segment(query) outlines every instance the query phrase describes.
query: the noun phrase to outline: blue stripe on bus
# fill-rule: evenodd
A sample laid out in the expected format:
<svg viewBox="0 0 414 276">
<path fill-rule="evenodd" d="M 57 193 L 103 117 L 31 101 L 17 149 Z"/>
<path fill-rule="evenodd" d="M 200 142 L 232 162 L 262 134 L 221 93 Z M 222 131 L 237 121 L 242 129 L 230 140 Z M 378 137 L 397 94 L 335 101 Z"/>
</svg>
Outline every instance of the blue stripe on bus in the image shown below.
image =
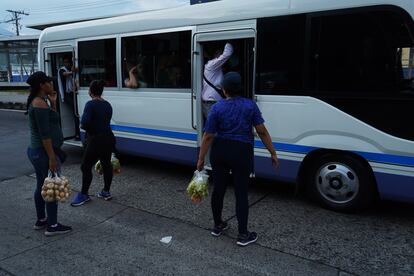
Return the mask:
<svg viewBox="0 0 414 276">
<path fill-rule="evenodd" d="M 297 153 L 305 154 L 311 152 L 312 150 L 319 149 L 316 147 L 306 146 L 290 144 L 282 143 L 276 143 L 274 142 L 273 144 L 276 149 L 279 150 L 290 152 Z M 266 149 L 265 145 L 260 141 L 255 140 L 255 148 Z"/>
<path fill-rule="evenodd" d="M 414 157 L 394 155 L 389 154 L 375 153 L 366 152 L 358 151 L 352 151 L 355 153 L 363 157 L 367 160 L 373 162 L 383 163 L 403 166 L 407 166 L 414 167 Z M 289 144 L 279 143 L 273 143 L 276 149 L 279 150 L 290 152 L 306 154 L 314 150 L 318 149 L 317 147 L 305 146 Z M 260 141 L 255 141 L 255 148 L 265 148 L 264 144 Z"/>
<path fill-rule="evenodd" d="M 176 132 L 172 131 L 159 130 L 155 129 L 141 128 L 126 126 L 115 125 L 111 125 L 112 129 L 115 131 L 128 132 L 138 134 L 152 135 L 157 136 L 171 138 L 195 141 L 197 140 L 197 134 L 189 133 Z"/>
<path fill-rule="evenodd" d="M 187 133 L 171 131 L 153 129 L 116 125 L 110 125 L 114 131 L 127 132 L 131 133 L 157 136 L 192 141 L 197 141 L 197 134 L 193 133 Z M 365 152 L 357 151 L 353 152 L 363 157 L 367 160 L 373 162 L 383 163 L 395 165 L 406 166 L 414 167 L 414 157 L 386 154 Z M 304 154 L 306 154 L 314 150 L 318 149 L 317 147 L 298 145 L 283 143 L 273 143 L 276 149 L 282 151 Z M 265 149 L 264 144 L 260 141 L 255 141 L 255 148 Z"/>
<path fill-rule="evenodd" d="M 360 152 L 356 151 L 355 153 L 359 154 L 367 160 L 374 162 L 391 164 L 395 165 L 406 166 L 414 167 L 414 157 L 385 154 L 372 153 L 366 152 Z"/>
<path fill-rule="evenodd" d="M 117 137 L 117 149 L 122 152 L 178 163 L 195 166 L 198 156 L 198 148 L 189 147 L 141 140 L 130 138 Z M 414 202 L 414 188 L 413 177 L 375 172 L 377 183 L 379 193 L 382 199 L 386 199 L 410 202 Z M 281 164 L 279 169 L 275 170 L 272 166 L 269 158 L 259 156 L 255 156 L 255 169 L 256 175 L 261 177 L 294 183 L 300 167 L 300 161 L 284 160 L 280 160 Z"/>
</svg>

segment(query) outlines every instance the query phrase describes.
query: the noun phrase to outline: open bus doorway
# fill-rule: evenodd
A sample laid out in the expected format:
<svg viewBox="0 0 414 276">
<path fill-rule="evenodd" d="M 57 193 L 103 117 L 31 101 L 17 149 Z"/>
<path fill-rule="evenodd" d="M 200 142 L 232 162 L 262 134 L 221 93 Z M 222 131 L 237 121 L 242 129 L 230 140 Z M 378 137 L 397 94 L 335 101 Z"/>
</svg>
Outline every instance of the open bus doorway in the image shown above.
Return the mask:
<svg viewBox="0 0 414 276">
<path fill-rule="evenodd" d="M 66 98 L 67 99 L 62 98 L 62 93 L 65 97 L 65 94 L 60 91 L 62 89 L 62 85 L 63 84 L 59 85 L 59 70 L 65 65 L 64 61 L 68 59 L 73 60 L 73 52 L 60 52 L 58 53 L 50 53 L 49 59 L 50 63 L 49 73 L 54 79 L 54 88 L 58 95 L 58 111 L 60 115 L 62 132 L 65 140 L 72 140 L 76 143 L 79 143 L 77 137 L 78 132 L 76 128 L 79 128 L 75 121 L 75 117 L 78 121 L 79 119 L 77 104 L 77 99 L 76 92 L 70 95 L 71 99 Z M 73 86 L 75 89 L 75 78 L 73 78 Z"/>
<path fill-rule="evenodd" d="M 210 83 L 204 82 L 201 88 L 203 90 L 204 85 L 216 86 L 205 76 L 204 68 L 208 62 L 216 57 L 223 52 L 227 43 L 231 44 L 233 52 L 226 62 L 220 67 L 224 75 L 229 72 L 237 72 L 242 76 L 243 88 L 241 96 L 247 98 L 253 98 L 253 79 L 254 57 L 254 38 L 248 38 L 244 39 L 237 39 L 222 41 L 209 41 L 201 44 L 202 54 L 202 68 L 200 68 L 201 77 L 204 81 L 206 78 Z M 204 127 L 205 120 L 202 120 L 202 126 Z"/>
<path fill-rule="evenodd" d="M 224 77 L 224 75 L 229 72 L 235 72 L 239 73 L 242 79 L 242 89 L 241 96 L 247 98 L 253 99 L 254 95 L 253 86 L 254 88 L 254 41 L 254 34 L 249 33 L 249 37 L 245 38 L 240 38 L 234 37 L 234 32 L 227 40 L 212 40 L 200 42 L 196 45 L 196 49 L 198 49 L 199 57 L 198 62 L 196 62 L 196 83 L 198 99 L 197 104 L 199 108 L 197 108 L 197 125 L 202 127 L 197 127 L 198 139 L 198 145 L 200 145 L 202 140 L 203 130 L 205 123 L 205 116 L 207 112 L 203 111 L 203 104 L 202 91 L 205 84 L 212 86 L 205 81 L 204 80 L 208 77 L 204 75 L 204 69 L 207 62 L 213 58 L 218 56 L 218 52 L 223 53 L 226 43 L 232 44 L 233 52 L 229 59 L 222 65 L 221 69 Z M 211 168 L 210 162 L 208 153 L 205 164 L 207 168 Z M 201 35 L 196 37 L 198 38 L 204 36 Z M 244 32 L 242 36 L 246 36 Z"/>
</svg>

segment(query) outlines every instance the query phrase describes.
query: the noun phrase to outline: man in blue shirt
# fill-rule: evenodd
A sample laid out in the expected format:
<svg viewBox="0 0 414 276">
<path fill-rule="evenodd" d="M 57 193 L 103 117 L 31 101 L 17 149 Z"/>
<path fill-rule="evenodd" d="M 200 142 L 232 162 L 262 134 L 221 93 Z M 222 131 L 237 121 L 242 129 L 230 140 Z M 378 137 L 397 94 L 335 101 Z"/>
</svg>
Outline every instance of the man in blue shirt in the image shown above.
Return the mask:
<svg viewBox="0 0 414 276">
<path fill-rule="evenodd" d="M 204 162 L 208 149 L 212 145 L 210 157 L 212 168 L 214 183 L 214 188 L 211 201 L 213 216 L 215 225 L 211 234 L 217 237 L 221 235 L 228 227 L 227 223 L 222 220 L 222 213 L 224 196 L 228 182 L 230 181 L 229 171 L 232 170 L 236 199 L 236 214 L 238 222 L 238 232 L 237 245 L 244 246 L 257 241 L 257 233 L 247 231 L 248 219 L 248 193 L 249 175 L 252 170 L 254 137 L 252 127 L 254 127 L 259 136 L 271 155 L 272 164 L 276 167 L 278 166 L 278 159 L 270 136 L 264 124 L 264 120 L 258 107 L 254 101 L 244 98 L 240 96 L 242 90 L 241 83 L 241 75 L 235 72 L 229 72 L 223 77 L 222 85 L 226 99 L 218 102 L 212 108 L 209 114 L 205 127 L 197 165 L 197 170 L 202 170 L 204 166 Z"/>
</svg>

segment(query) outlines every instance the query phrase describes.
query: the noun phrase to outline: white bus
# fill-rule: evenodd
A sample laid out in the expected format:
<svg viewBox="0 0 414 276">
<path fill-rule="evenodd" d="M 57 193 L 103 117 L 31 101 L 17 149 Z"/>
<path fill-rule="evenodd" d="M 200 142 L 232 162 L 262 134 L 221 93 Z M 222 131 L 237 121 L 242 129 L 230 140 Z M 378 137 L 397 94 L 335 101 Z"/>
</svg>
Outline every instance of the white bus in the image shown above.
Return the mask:
<svg viewBox="0 0 414 276">
<path fill-rule="evenodd" d="M 114 108 L 112 127 L 117 139 L 117 149 L 121 152 L 192 165 L 196 163 L 202 132 L 201 98 L 204 58 L 204 53 L 229 41 L 233 44 L 235 51 L 225 69 L 241 72 L 244 83 L 244 96 L 255 100 L 262 112 L 281 162 L 277 171 L 272 168 L 268 154 L 260 140 L 255 140 L 255 171 L 257 176 L 295 183 L 325 207 L 339 211 L 351 211 L 364 207 L 376 198 L 414 202 L 414 86 L 413 82 L 414 28 L 414 1 L 400 0 L 312 0 L 226 0 L 196 5 L 188 5 L 170 9 L 133 14 L 48 28 L 42 32 L 39 42 L 39 66 L 49 74 L 55 75 L 63 54 L 72 54 L 79 71 L 77 78 L 80 87 L 75 110 L 80 113 L 88 99 L 88 85 L 93 78 L 106 80 L 105 97 Z M 66 139 L 70 139 L 75 133 L 72 116 L 62 107 L 62 125 Z M 139 70 L 139 88 L 126 87 L 131 68 Z"/>
</svg>

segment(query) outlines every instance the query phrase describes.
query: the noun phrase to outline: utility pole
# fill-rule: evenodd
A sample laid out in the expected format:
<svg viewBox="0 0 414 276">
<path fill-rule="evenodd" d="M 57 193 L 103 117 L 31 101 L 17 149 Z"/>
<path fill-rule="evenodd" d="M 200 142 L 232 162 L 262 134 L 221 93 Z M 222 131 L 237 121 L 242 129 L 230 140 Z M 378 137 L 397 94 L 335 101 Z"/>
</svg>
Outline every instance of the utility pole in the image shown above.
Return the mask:
<svg viewBox="0 0 414 276">
<path fill-rule="evenodd" d="M 12 14 L 12 18 L 10 20 L 3 22 L 6 23 L 14 22 L 16 30 L 16 35 L 19 36 L 19 32 L 20 26 L 19 20 L 21 20 L 21 19 L 20 15 L 29 15 L 29 14 L 24 12 L 24 11 L 6 10 L 6 11 L 11 13 Z"/>
</svg>

